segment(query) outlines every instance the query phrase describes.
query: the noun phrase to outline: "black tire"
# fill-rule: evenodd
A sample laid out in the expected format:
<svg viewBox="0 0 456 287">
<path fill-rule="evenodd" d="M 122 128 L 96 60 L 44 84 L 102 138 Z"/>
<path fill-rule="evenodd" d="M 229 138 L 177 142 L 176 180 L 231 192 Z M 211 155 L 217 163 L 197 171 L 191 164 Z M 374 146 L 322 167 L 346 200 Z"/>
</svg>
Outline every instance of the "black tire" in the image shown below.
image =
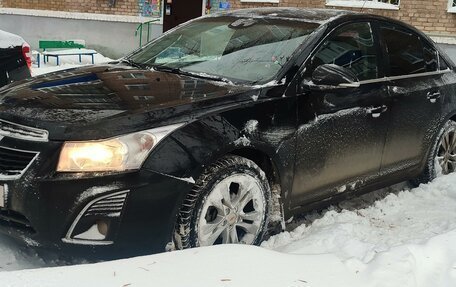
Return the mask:
<svg viewBox="0 0 456 287">
<path fill-rule="evenodd" d="M 427 183 L 431 181 L 436 178 L 438 174 L 436 168 L 436 158 L 440 150 L 440 146 L 443 138 L 445 134 L 450 133 L 456 133 L 456 122 L 452 120 L 448 120 L 438 134 L 430 152 L 429 153 L 425 167 L 422 173 L 415 179 L 410 182 L 414 185 L 417 186 L 422 183 Z"/>
<path fill-rule="evenodd" d="M 177 218 L 174 236 L 176 247 L 178 249 L 183 249 L 200 246 L 198 238 L 198 222 L 201 216 L 203 206 L 205 201 L 214 189 L 217 184 L 231 176 L 242 175 L 247 176 L 256 180 L 256 186 L 261 188 L 264 198 L 264 216 L 262 216 L 261 225 L 258 230 L 257 235 L 252 244 L 258 245 L 261 242 L 268 225 L 269 215 L 269 201 L 271 194 L 271 189 L 264 172 L 251 160 L 238 156 L 230 155 L 222 158 L 207 168 L 199 178 L 185 200 Z"/>
</svg>

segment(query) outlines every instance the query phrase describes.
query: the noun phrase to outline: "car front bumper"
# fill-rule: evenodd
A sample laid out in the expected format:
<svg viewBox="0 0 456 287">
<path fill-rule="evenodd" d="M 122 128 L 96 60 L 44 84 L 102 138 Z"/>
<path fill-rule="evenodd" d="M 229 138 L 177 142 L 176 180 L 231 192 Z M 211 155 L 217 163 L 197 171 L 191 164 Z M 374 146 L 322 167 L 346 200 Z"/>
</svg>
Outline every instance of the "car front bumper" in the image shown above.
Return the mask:
<svg viewBox="0 0 456 287">
<path fill-rule="evenodd" d="M 128 173 L 87 175 L 83 174 L 59 174 L 51 171 L 55 168 L 55 152 L 59 147 L 41 149 L 39 156 L 21 177 L 13 180 L 0 180 L 3 190 L 3 205 L 0 209 L 0 232 L 21 240 L 30 245 L 48 249 L 65 251 L 69 253 L 96 253 L 102 255 L 107 252 L 116 257 L 129 255 L 153 253 L 165 251 L 166 245 L 171 242 L 178 211 L 192 184 L 184 180 L 145 169 Z M 12 145 L 15 141 L 2 139 L 2 144 Z"/>
</svg>

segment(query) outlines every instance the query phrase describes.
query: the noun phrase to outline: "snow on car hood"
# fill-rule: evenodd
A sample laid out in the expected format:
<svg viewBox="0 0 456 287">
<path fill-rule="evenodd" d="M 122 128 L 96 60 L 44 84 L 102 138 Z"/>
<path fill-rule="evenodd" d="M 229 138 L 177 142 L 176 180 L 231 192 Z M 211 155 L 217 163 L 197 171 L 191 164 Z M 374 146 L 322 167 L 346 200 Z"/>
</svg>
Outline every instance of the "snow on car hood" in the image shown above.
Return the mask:
<svg viewBox="0 0 456 287">
<path fill-rule="evenodd" d="M 12 47 L 21 46 L 25 42 L 24 39 L 17 35 L 4 31 L 0 30 L 0 49 L 4 49 Z"/>
<path fill-rule="evenodd" d="M 0 118 L 21 124 L 48 130 L 50 139 L 62 140 L 75 139 L 91 139 L 104 138 L 170 123 L 180 117 L 180 121 L 195 117 L 198 112 L 228 103 L 232 104 L 239 100 L 235 95 L 251 100 L 251 95 L 242 93 L 254 89 L 244 86 L 240 87 L 215 81 L 150 70 L 142 70 L 120 65 L 106 65 L 102 66 L 91 66 L 52 73 L 15 83 L 0 91 Z"/>
</svg>

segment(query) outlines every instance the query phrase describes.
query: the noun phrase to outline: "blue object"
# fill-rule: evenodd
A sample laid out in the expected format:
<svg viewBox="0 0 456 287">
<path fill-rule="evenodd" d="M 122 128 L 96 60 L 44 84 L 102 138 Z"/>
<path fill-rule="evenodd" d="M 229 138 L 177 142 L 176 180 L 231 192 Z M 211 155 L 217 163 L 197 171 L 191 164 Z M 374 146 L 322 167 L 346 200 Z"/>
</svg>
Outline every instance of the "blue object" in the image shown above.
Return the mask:
<svg viewBox="0 0 456 287">
<path fill-rule="evenodd" d="M 222 10 L 227 10 L 231 8 L 231 6 L 230 2 L 220 2 L 219 5 L 219 9 Z"/>
</svg>

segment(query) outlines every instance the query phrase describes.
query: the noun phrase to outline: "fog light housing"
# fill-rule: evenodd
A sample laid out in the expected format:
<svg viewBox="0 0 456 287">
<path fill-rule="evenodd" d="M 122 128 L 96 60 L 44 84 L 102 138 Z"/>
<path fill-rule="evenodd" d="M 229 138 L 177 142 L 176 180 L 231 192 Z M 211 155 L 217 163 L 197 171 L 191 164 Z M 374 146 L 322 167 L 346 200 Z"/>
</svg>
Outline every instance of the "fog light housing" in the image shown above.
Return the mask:
<svg viewBox="0 0 456 287">
<path fill-rule="evenodd" d="M 62 240 L 63 242 L 75 244 L 94 245 L 106 245 L 113 244 L 115 236 L 120 224 L 120 219 L 129 190 L 124 190 L 101 196 L 89 202 L 81 211 L 75 219 L 67 232 L 66 236 Z"/>
</svg>

